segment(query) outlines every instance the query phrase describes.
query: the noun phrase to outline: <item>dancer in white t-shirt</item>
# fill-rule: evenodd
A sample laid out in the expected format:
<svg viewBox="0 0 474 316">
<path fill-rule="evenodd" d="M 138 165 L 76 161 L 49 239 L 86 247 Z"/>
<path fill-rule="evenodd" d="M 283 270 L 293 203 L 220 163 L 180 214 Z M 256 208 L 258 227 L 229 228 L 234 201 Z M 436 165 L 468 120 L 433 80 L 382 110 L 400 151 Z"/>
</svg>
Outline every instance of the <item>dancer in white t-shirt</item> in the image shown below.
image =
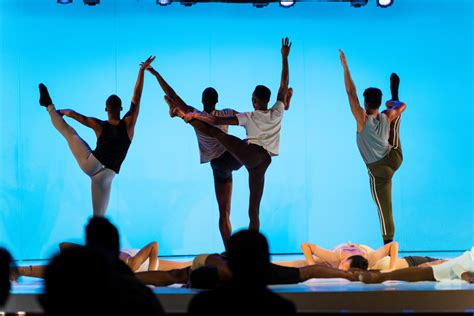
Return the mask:
<svg viewBox="0 0 474 316">
<path fill-rule="evenodd" d="M 200 162 L 205 164 L 209 162 L 213 171 L 215 191 L 217 201 L 219 209 L 219 229 L 225 246 L 232 233 L 232 229 L 230 219 L 230 214 L 232 190 L 232 172 L 238 170 L 242 167 L 242 163 L 229 153 L 223 145 L 214 138 L 202 132 L 197 128 L 195 129 L 200 153 Z M 219 117 L 226 117 L 238 114 L 235 110 L 229 109 L 217 110 L 216 105 L 218 102 L 218 93 L 213 87 L 207 87 L 202 94 L 203 113 Z M 165 93 L 172 98 L 181 100 L 177 94 L 158 72 L 150 66 L 147 70 L 156 77 L 158 83 Z M 196 108 L 184 104 L 183 110 L 186 112 L 199 112 Z M 218 125 L 217 128 L 224 133 L 228 133 L 228 125 Z M 174 116 L 173 111 L 169 112 Z"/>
<path fill-rule="evenodd" d="M 252 100 L 254 111 L 232 115 L 227 117 L 219 117 L 200 112 L 189 112 L 186 103 L 178 97 L 168 94 L 164 97 L 170 108 L 170 113 L 178 115 L 200 132 L 217 140 L 233 156 L 245 166 L 249 173 L 249 186 L 250 190 L 249 213 L 250 221 L 249 228 L 258 231 L 260 226 L 259 217 L 260 202 L 263 194 L 265 173 L 271 162 L 271 156 L 278 156 L 279 150 L 281 123 L 284 111 L 288 109 L 292 94 L 292 90 L 288 88 L 289 76 L 288 58 L 291 45 L 287 37 L 282 42 L 281 52 L 282 56 L 282 70 L 281 81 L 276 103 L 268 109 L 271 93 L 270 89 L 262 85 L 257 86 L 252 95 Z M 247 139 L 243 140 L 228 134 L 212 125 L 240 125 L 246 128 Z"/>
</svg>

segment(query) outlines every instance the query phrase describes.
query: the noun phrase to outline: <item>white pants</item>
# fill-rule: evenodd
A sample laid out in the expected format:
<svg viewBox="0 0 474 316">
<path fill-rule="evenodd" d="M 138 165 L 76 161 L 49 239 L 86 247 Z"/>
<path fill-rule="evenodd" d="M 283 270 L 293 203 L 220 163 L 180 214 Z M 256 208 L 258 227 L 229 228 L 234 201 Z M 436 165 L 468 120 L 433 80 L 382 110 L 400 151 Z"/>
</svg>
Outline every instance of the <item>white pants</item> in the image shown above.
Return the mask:
<svg viewBox="0 0 474 316">
<path fill-rule="evenodd" d="M 70 149 L 82 171 L 88 175 L 91 179 L 92 203 L 94 216 L 104 216 L 106 212 L 110 196 L 112 181 L 116 174 L 114 171 L 101 164 L 92 153 L 90 146 L 83 140 L 71 126 L 66 123 L 62 116 L 58 113 L 53 105 L 48 106 L 48 111 L 52 122 L 55 128 L 61 133 L 68 143 Z"/>
</svg>

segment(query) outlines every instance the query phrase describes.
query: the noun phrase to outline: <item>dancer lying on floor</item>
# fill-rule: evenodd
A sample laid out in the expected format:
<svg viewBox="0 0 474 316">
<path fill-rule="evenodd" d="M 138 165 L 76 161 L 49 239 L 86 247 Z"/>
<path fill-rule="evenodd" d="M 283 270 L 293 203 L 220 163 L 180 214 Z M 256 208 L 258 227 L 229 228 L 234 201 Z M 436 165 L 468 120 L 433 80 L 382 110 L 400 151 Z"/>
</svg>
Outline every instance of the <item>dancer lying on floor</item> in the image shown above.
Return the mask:
<svg viewBox="0 0 474 316">
<path fill-rule="evenodd" d="M 217 285 L 222 285 L 228 283 L 232 278 L 232 274 L 228 266 L 228 260 L 225 255 L 213 254 L 203 254 L 195 257 L 191 268 L 179 269 L 168 271 L 158 271 L 142 272 L 135 274 L 139 279 L 146 284 L 158 286 L 166 286 L 177 283 L 193 285 L 193 279 L 202 281 L 208 279 L 215 279 Z M 280 266 L 281 265 L 271 264 L 269 273 L 267 277 L 267 284 L 296 284 L 314 278 L 341 278 L 353 281 L 358 281 L 359 271 L 355 270 L 351 271 L 346 271 L 322 265 L 313 265 L 300 268 Z"/>
<path fill-rule="evenodd" d="M 252 100 L 254 111 L 222 117 L 211 115 L 201 112 L 189 112 L 189 106 L 173 91 L 164 89 L 166 94 L 165 99 L 170 107 L 170 113 L 181 117 L 201 133 L 216 140 L 233 156 L 232 160 L 239 162 L 248 169 L 250 194 L 249 203 L 249 228 L 258 231 L 260 226 L 259 214 L 260 210 L 260 203 L 263 195 L 265 174 L 271 162 L 271 157 L 279 154 L 281 124 L 285 110 L 288 110 L 289 102 L 293 91 L 288 88 L 289 77 L 288 60 L 291 44 L 286 37 L 282 42 L 281 52 L 282 58 L 282 69 L 281 80 L 276 102 L 270 109 L 268 105 L 271 94 L 270 89 L 262 85 L 257 86 L 252 95 Z M 247 140 L 242 140 L 226 133 L 213 125 L 240 125 L 246 128 Z"/>
<path fill-rule="evenodd" d="M 348 270 L 351 268 L 359 268 L 363 270 L 369 269 L 376 265 L 377 262 L 387 256 L 390 256 L 390 263 L 388 269 L 392 270 L 396 268 L 398 256 L 398 242 L 391 242 L 376 250 L 373 249 L 365 245 L 349 243 L 341 244 L 330 250 L 325 249 L 314 244 L 306 243 L 302 243 L 301 248 L 306 259 L 308 265 L 311 265 L 324 262 L 329 264 L 330 266 L 344 270 Z"/>
<path fill-rule="evenodd" d="M 152 271 L 161 270 L 169 270 L 183 268 L 191 266 L 192 262 L 183 262 L 163 260 L 158 257 L 158 242 L 151 242 L 141 249 L 121 249 L 120 251 L 119 258 L 134 272 Z M 31 265 L 27 266 L 19 266 L 16 273 L 11 277 L 15 279 L 20 276 L 43 278 L 47 265 Z M 77 247 L 82 245 L 65 242 L 59 245 L 60 251 L 61 252 L 69 248 Z"/>
<path fill-rule="evenodd" d="M 383 273 L 371 271 L 364 272 L 360 274 L 360 281 L 367 283 L 380 283 L 389 280 L 396 280 L 412 282 L 423 281 L 435 281 L 458 280 L 463 280 L 470 283 L 474 283 L 474 246 L 470 251 L 466 251 L 463 255 L 449 260 L 441 264 L 429 267 L 413 267 L 397 270 L 391 272 Z"/>
<path fill-rule="evenodd" d="M 108 119 L 104 121 L 91 117 L 84 116 L 70 109 L 56 110 L 45 84 L 39 84 L 40 96 L 40 105 L 46 107 L 53 125 L 62 135 L 66 140 L 72 153 L 80 167 L 91 179 L 92 203 L 94 216 L 104 216 L 108 206 L 113 178 L 119 173 L 121 165 L 126 157 L 129 147 L 134 136 L 134 130 L 139 112 L 144 79 L 144 71 L 153 61 L 155 57 L 151 57 L 141 64 L 131 103 L 130 110 L 120 119 L 120 113 L 122 109 L 121 99 L 115 95 L 111 95 L 107 100 L 105 109 L 108 115 Z M 94 151 L 64 119 L 63 115 L 69 117 L 94 130 L 97 137 L 97 146 Z"/>
</svg>

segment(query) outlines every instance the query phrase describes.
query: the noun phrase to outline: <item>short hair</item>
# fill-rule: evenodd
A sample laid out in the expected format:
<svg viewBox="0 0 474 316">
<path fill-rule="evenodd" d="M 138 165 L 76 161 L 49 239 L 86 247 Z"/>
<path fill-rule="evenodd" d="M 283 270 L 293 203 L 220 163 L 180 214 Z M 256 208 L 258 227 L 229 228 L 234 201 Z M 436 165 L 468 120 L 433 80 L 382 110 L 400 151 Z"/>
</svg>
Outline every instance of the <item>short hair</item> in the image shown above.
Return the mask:
<svg viewBox="0 0 474 316">
<path fill-rule="evenodd" d="M 108 109 L 115 110 L 120 110 L 122 105 L 122 101 L 121 100 L 117 95 L 113 94 L 114 95 L 110 95 L 106 101 L 106 105 Z"/>
<path fill-rule="evenodd" d="M 218 93 L 215 88 L 209 87 L 205 89 L 202 94 L 202 97 L 203 101 L 205 99 L 214 104 L 217 104 L 218 100 Z"/>
<path fill-rule="evenodd" d="M 227 249 L 228 257 L 229 267 L 233 274 L 234 281 L 246 281 L 256 283 L 266 282 L 270 267 L 270 263 L 269 246 L 267 240 L 264 235 L 254 230 L 242 230 L 232 235 L 229 240 Z"/>
<path fill-rule="evenodd" d="M 213 266 L 208 265 L 197 268 L 197 269 L 192 271 L 190 275 L 189 281 L 192 288 L 203 289 L 215 289 L 217 286 L 219 278 L 217 268 Z"/>
<path fill-rule="evenodd" d="M 271 90 L 267 87 L 263 85 L 257 85 L 254 91 L 255 96 L 260 100 L 266 103 L 268 103 L 270 100 L 271 94 Z"/>
<path fill-rule="evenodd" d="M 380 89 L 376 88 L 367 88 L 364 92 L 364 94 L 365 102 L 369 108 L 375 110 L 379 108 L 381 104 L 382 100 L 382 92 Z"/>
<path fill-rule="evenodd" d="M 108 219 L 100 217 L 92 217 L 86 227 L 86 246 L 105 249 L 115 257 L 118 258 L 120 251 L 120 245 L 119 234 L 117 229 Z"/>
<path fill-rule="evenodd" d="M 13 260 L 9 252 L 5 248 L 0 248 L 0 306 L 4 306 L 8 298 L 11 286 L 10 279 L 10 275 L 12 267 Z"/>
<path fill-rule="evenodd" d="M 76 303 L 81 302 L 74 306 L 74 311 L 71 311 L 70 315 L 80 315 L 94 310 L 94 312 L 105 312 L 113 307 L 112 303 L 109 283 L 111 278 L 112 268 L 108 255 L 101 250 L 87 247 L 75 247 L 66 250 L 57 255 L 52 259 L 45 272 L 45 284 L 44 293 L 40 298 L 40 302 L 46 315 L 61 315 L 65 308 L 69 308 Z"/>
<path fill-rule="evenodd" d="M 351 268 L 357 268 L 363 270 L 368 270 L 368 260 L 364 257 L 360 255 L 354 255 L 347 258 L 349 260 L 351 260 L 350 267 Z"/>
</svg>

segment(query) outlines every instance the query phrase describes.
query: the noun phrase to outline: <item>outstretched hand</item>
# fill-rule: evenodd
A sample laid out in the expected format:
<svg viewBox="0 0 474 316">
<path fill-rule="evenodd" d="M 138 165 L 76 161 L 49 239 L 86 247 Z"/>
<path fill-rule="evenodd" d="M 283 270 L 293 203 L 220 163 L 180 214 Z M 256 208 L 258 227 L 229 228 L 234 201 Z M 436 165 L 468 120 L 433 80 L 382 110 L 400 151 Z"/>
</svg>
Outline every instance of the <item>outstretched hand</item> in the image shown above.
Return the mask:
<svg viewBox="0 0 474 316">
<path fill-rule="evenodd" d="M 151 56 L 144 62 L 140 63 L 140 68 L 141 70 L 145 70 L 149 68 L 151 68 L 151 63 L 155 60 L 156 56 Z"/>
<path fill-rule="evenodd" d="M 288 37 L 286 37 L 282 39 L 282 45 L 281 52 L 282 56 L 286 58 L 287 57 L 289 56 L 290 50 L 292 43 L 290 42 Z"/>
<path fill-rule="evenodd" d="M 344 53 L 340 48 L 339 50 L 341 63 L 344 68 L 348 67 L 347 66 L 347 62 L 346 57 Z"/>
</svg>

